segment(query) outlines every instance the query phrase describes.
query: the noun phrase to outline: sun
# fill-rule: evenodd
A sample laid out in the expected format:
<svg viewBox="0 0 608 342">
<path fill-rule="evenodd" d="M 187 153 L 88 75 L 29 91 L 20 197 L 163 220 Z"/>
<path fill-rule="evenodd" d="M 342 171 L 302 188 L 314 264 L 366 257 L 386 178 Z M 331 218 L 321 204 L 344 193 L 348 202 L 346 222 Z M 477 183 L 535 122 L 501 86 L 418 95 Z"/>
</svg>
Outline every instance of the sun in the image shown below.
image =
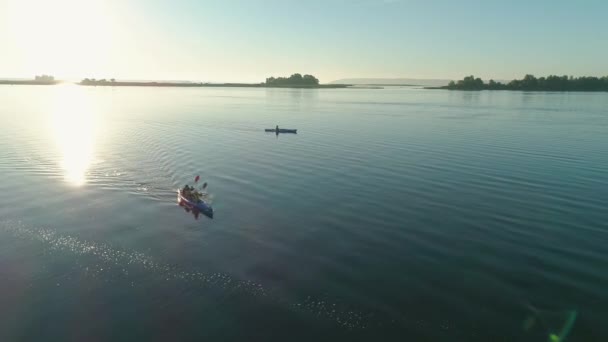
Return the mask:
<svg viewBox="0 0 608 342">
<path fill-rule="evenodd" d="M 112 51 L 112 37 L 114 30 L 113 20 L 106 3 L 102 0 L 8 0 L 8 7 L 9 31 L 21 57 L 21 62 L 34 74 L 52 74 L 62 77 L 74 77 L 91 74 L 106 69 L 108 56 Z"/>
</svg>

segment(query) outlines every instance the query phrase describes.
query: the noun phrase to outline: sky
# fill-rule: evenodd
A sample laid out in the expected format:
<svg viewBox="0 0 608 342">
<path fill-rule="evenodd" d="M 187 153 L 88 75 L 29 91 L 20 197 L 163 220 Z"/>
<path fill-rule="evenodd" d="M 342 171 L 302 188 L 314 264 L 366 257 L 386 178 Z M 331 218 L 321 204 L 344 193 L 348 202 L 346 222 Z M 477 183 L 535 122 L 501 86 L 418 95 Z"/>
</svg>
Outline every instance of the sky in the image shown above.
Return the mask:
<svg viewBox="0 0 608 342">
<path fill-rule="evenodd" d="M 487 79 L 514 79 L 529 73 L 539 76 L 554 74 L 608 76 L 608 1 L 516 0 L 453 0 L 216 0 L 0 0 L 0 78 L 30 78 L 38 74 L 50 74 L 60 79 L 107 78 L 138 80 L 182 80 L 224 82 L 260 82 L 270 76 L 287 76 L 296 72 L 316 75 L 323 83 L 342 78 L 424 78 L 458 79 L 470 74 Z"/>
</svg>

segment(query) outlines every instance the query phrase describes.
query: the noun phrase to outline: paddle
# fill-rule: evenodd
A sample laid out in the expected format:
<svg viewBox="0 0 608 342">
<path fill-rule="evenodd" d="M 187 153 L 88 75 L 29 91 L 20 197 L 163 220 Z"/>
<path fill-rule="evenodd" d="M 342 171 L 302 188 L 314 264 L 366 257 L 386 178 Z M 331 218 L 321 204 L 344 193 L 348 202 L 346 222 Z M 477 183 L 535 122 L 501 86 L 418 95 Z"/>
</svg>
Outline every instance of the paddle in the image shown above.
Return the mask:
<svg viewBox="0 0 608 342">
<path fill-rule="evenodd" d="M 201 191 L 206 189 L 207 185 L 208 185 L 207 182 L 204 182 L 204 183 L 200 188 Z M 198 174 L 195 178 L 195 183 L 196 183 L 200 180 L 200 176 Z"/>
</svg>

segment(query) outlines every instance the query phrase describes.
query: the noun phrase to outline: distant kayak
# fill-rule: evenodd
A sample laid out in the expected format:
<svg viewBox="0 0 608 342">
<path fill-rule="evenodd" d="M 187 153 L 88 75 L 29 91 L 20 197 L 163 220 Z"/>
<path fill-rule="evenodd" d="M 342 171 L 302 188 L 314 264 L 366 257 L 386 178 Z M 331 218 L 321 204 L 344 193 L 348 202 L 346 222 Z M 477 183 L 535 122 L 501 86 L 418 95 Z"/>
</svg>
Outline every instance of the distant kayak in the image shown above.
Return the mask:
<svg viewBox="0 0 608 342">
<path fill-rule="evenodd" d="M 280 129 L 279 128 L 278 133 L 292 133 L 297 134 L 297 129 Z M 273 132 L 277 133 L 277 130 L 275 129 L 265 129 L 265 132 Z"/>
<path fill-rule="evenodd" d="M 202 200 L 197 202 L 191 200 L 183 196 L 181 189 L 177 189 L 177 200 L 179 205 L 194 210 L 198 211 L 203 214 L 210 218 L 213 218 L 213 209 L 211 205 Z"/>
</svg>

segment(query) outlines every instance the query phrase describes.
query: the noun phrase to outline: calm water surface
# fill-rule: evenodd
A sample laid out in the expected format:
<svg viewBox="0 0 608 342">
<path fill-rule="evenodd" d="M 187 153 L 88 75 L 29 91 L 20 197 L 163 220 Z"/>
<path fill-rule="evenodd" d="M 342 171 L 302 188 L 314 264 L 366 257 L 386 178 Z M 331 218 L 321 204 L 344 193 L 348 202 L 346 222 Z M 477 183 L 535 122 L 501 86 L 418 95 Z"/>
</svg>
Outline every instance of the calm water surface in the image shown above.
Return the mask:
<svg viewBox="0 0 608 342">
<path fill-rule="evenodd" d="M 549 333 L 562 328 L 566 310 L 577 310 L 579 315 L 568 341 L 608 341 L 608 152 L 608 93 L 451 92 L 405 88 L 312 90 L 268 89 L 86 88 L 68 85 L 51 87 L 2 86 L 0 98 L 0 341 L 29 341 L 328 340 L 427 341 L 546 341 Z M 208 183 L 216 215 L 213 220 L 195 217 L 176 205 L 175 189 L 199 175 Z M 545 328 L 522 329 L 531 307 L 539 308 Z M 278 125 L 299 130 L 297 135 L 264 134 L 263 130 Z"/>
</svg>

